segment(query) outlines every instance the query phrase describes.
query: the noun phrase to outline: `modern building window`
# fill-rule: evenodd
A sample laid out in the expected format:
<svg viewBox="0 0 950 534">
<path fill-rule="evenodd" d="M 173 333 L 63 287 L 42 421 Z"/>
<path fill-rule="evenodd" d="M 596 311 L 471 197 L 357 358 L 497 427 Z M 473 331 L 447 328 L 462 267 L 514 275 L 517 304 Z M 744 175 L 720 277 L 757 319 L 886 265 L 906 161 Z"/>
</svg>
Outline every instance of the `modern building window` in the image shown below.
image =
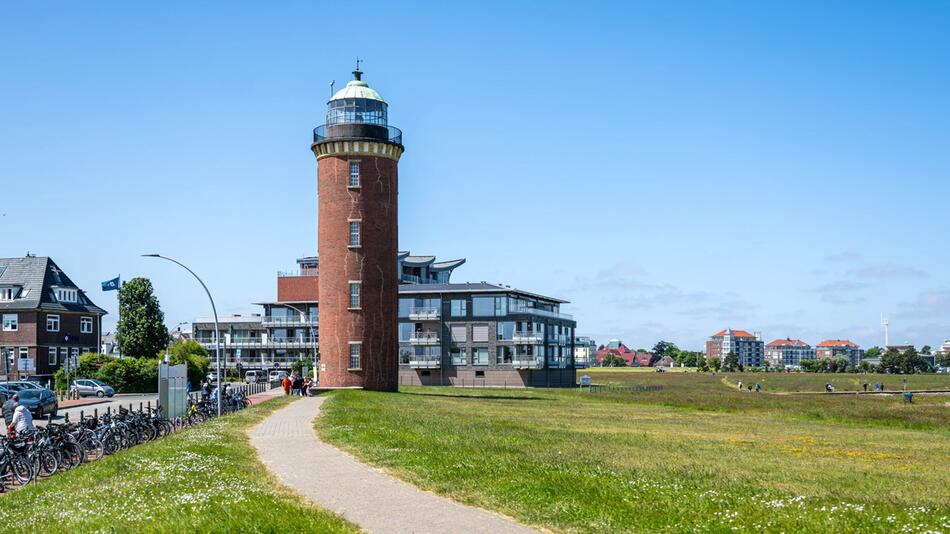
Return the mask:
<svg viewBox="0 0 950 534">
<path fill-rule="evenodd" d="M 399 341 L 406 342 L 410 341 L 413 333 L 415 330 L 415 324 L 411 323 L 399 323 Z"/>
<path fill-rule="evenodd" d="M 93 317 L 80 317 L 80 333 L 93 333 Z"/>
<path fill-rule="evenodd" d="M 352 280 L 349 284 L 349 309 L 360 309 L 360 290 L 361 282 L 352 282 Z"/>
<path fill-rule="evenodd" d="M 361 229 L 359 221 L 349 221 L 349 240 L 348 247 L 359 247 L 361 242 Z"/>
<path fill-rule="evenodd" d="M 351 342 L 349 346 L 349 369 L 360 369 L 361 357 L 361 343 L 357 342 Z"/>
<path fill-rule="evenodd" d="M 50 366 L 54 366 L 57 365 L 57 348 L 55 347 L 50 347 L 48 350 L 49 362 L 48 362 Z"/>
<path fill-rule="evenodd" d="M 413 349 L 409 347 L 401 347 L 399 350 L 400 365 L 409 365 L 413 354 Z"/>
<path fill-rule="evenodd" d="M 60 329 L 60 315 L 47 315 L 46 327 L 48 332 L 58 332 Z"/>
<path fill-rule="evenodd" d="M 496 364 L 500 365 L 507 364 L 511 364 L 513 361 L 513 351 L 512 347 L 508 346 L 498 346 L 496 349 Z"/>
<path fill-rule="evenodd" d="M 454 347 L 450 349 L 451 361 L 452 365 L 461 366 L 466 365 L 467 361 L 467 349 L 464 347 Z"/>
<path fill-rule="evenodd" d="M 415 299 L 409 298 L 400 298 L 398 303 L 399 307 L 398 316 L 401 318 L 408 318 L 412 310 L 415 306 Z"/>
<path fill-rule="evenodd" d="M 3 314 L 2 319 L 2 331 L 18 331 L 18 314 Z"/>
<path fill-rule="evenodd" d="M 349 161 L 349 168 L 348 187 L 360 187 L 360 161 Z"/>
<path fill-rule="evenodd" d="M 478 347 L 473 349 L 472 358 L 472 365 L 489 365 L 489 355 L 487 347 Z"/>
<path fill-rule="evenodd" d="M 473 297 L 473 315 L 485 317 L 488 316 L 506 316 L 508 309 L 508 301 L 507 297 L 501 296 L 495 297 Z"/>
<path fill-rule="evenodd" d="M 451 300 L 451 308 L 450 312 L 453 317 L 467 317 L 467 301 L 463 299 L 458 300 Z"/>
<path fill-rule="evenodd" d="M 514 335 L 515 327 L 515 323 L 511 321 L 499 321 L 496 326 L 496 340 L 512 340 Z"/>
</svg>

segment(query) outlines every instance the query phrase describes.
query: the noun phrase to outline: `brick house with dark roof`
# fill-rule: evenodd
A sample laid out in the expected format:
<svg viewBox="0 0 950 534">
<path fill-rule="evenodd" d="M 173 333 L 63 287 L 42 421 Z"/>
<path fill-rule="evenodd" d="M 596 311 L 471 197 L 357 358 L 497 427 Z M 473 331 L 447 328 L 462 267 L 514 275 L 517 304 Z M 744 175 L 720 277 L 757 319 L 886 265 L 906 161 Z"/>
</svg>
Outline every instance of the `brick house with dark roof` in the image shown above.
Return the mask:
<svg viewBox="0 0 950 534">
<path fill-rule="evenodd" d="M 595 361 L 597 365 L 602 365 L 605 357 L 612 355 L 621 358 L 625 361 L 625 365 L 631 367 L 648 367 L 652 358 L 652 354 L 648 352 L 636 351 L 630 349 L 624 344 L 618 340 L 611 340 L 608 344 L 596 352 L 595 357 Z"/>
<path fill-rule="evenodd" d="M 0 259 L 0 317 L 2 324 L 0 331 L 0 374 L 7 380 L 23 379 L 30 377 L 51 378 L 69 356 L 76 360 L 81 353 L 97 351 L 100 345 L 100 319 L 107 312 L 94 304 L 49 257 L 28 257 Z"/>
</svg>

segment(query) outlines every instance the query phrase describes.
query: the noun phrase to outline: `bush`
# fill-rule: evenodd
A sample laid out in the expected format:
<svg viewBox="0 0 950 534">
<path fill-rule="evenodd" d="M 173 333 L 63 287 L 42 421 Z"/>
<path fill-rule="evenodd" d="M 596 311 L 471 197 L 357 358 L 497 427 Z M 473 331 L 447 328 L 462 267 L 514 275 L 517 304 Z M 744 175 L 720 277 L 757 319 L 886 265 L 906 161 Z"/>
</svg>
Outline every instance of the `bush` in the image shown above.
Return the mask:
<svg viewBox="0 0 950 534">
<path fill-rule="evenodd" d="M 66 380 L 65 371 L 62 367 L 54 375 L 55 387 L 58 391 L 68 389 L 70 381 L 78 379 L 99 379 L 98 375 L 99 367 L 118 358 L 110 356 L 96 353 L 88 353 L 80 356 L 79 361 L 79 366 L 71 370 L 68 381 Z"/>
<path fill-rule="evenodd" d="M 207 351 L 201 344 L 193 340 L 179 340 L 171 345 L 168 350 L 169 354 L 169 361 L 171 365 L 186 364 L 188 367 L 187 376 L 192 388 L 198 388 L 207 375 L 209 368 L 210 359 Z M 160 354 L 159 358 L 163 359 L 165 354 Z"/>
<path fill-rule="evenodd" d="M 105 363 L 99 370 L 96 377 L 113 387 L 117 393 L 141 393 L 157 391 L 158 361 L 153 359 L 137 358 L 121 358 Z"/>
</svg>

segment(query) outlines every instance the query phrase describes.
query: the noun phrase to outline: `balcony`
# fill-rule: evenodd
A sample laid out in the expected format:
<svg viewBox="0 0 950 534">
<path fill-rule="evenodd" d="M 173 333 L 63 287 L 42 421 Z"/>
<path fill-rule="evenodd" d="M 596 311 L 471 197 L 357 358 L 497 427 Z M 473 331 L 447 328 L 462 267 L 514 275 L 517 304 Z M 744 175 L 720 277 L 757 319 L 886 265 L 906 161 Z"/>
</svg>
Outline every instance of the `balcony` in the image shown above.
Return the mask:
<svg viewBox="0 0 950 534">
<path fill-rule="evenodd" d="M 519 307 L 515 308 L 509 308 L 508 313 L 510 315 L 521 314 L 525 314 L 543 317 L 573 320 L 573 315 L 558 311 L 554 311 L 525 307 Z"/>
<path fill-rule="evenodd" d="M 417 308 L 411 308 L 409 312 L 409 319 L 414 320 L 438 320 L 440 316 L 440 311 L 438 308 L 426 307 L 421 307 Z"/>
<path fill-rule="evenodd" d="M 263 337 L 257 338 L 221 339 L 221 349 L 266 349 L 289 348 L 312 349 L 315 347 L 314 338 L 308 336 L 304 337 L 284 338 Z M 208 350 L 214 350 L 216 345 L 213 338 L 202 337 L 194 339 Z"/>
<path fill-rule="evenodd" d="M 440 342 L 440 338 L 438 332 L 413 332 L 410 337 L 410 343 L 414 345 L 438 345 Z"/>
<path fill-rule="evenodd" d="M 409 361 L 409 367 L 416 369 L 437 369 L 441 367 L 441 356 L 412 356 Z"/>
<path fill-rule="evenodd" d="M 267 327 L 301 326 L 318 326 L 318 316 L 307 315 L 303 316 L 297 315 L 295 316 L 266 316 L 262 317 L 262 326 Z"/>
<path fill-rule="evenodd" d="M 402 145 L 402 133 L 400 129 L 395 127 L 376 124 L 367 124 L 354 122 L 319 126 L 313 130 L 313 143 L 319 143 L 333 139 L 346 140 L 377 140 Z"/>
<path fill-rule="evenodd" d="M 544 338 L 542 332 L 526 331 L 513 332 L 512 341 L 517 344 L 538 344 L 543 343 Z"/>
<path fill-rule="evenodd" d="M 542 369 L 544 365 L 543 358 L 532 356 L 515 356 L 512 362 L 512 367 L 515 369 Z"/>
</svg>

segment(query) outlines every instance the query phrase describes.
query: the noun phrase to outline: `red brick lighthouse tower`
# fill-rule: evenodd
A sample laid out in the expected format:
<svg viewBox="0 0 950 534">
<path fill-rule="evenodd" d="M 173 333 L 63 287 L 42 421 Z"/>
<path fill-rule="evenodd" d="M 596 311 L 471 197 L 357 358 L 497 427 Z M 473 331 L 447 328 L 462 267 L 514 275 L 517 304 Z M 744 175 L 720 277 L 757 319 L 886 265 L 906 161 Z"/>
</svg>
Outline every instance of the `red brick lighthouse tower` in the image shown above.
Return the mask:
<svg viewBox="0 0 950 534">
<path fill-rule="evenodd" d="M 360 387 L 381 391 L 396 391 L 398 386 L 397 275 L 398 228 L 397 209 L 397 163 L 404 150 L 400 130 L 388 125 L 387 102 L 363 80 L 358 65 L 353 79 L 329 101 L 325 124 L 315 129 L 312 150 L 318 161 L 318 230 L 321 370 L 319 381 L 321 387 Z"/>
</svg>

